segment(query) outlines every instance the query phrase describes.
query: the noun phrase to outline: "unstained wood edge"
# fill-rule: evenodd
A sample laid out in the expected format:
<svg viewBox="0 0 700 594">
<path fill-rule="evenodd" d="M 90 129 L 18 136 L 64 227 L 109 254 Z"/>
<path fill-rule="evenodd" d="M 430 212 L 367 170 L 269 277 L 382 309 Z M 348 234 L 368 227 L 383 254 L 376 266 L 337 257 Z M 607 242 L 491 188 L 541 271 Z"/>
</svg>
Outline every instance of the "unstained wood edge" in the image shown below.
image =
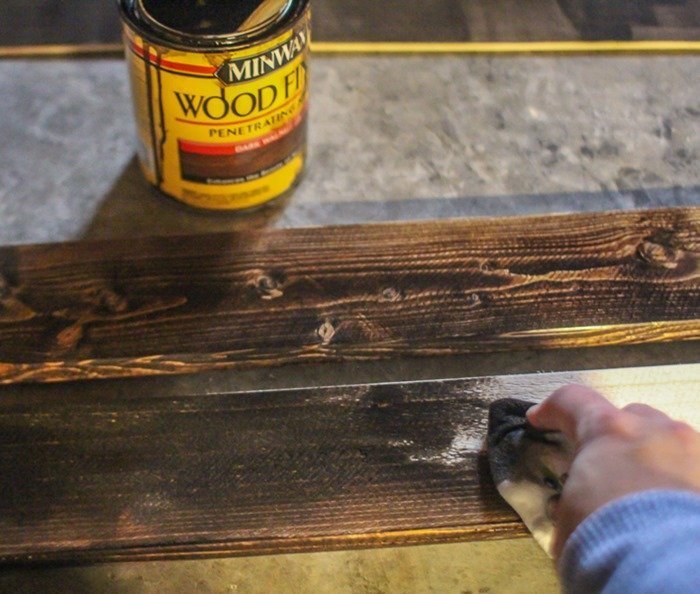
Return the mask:
<svg viewBox="0 0 700 594">
<path fill-rule="evenodd" d="M 374 533 L 284 539 L 280 538 L 176 545 L 111 549 L 101 549 L 66 551 L 56 553 L 36 554 L 14 558 L 4 557 L 0 567 L 52 564 L 66 564 L 75 565 L 91 563 L 142 561 L 186 560 L 215 558 L 307 553 L 426 545 L 499 540 L 528 537 L 529 533 L 521 522 L 504 522 L 499 524 L 473 525 L 463 528 L 457 527 L 394 531 Z"/>
</svg>

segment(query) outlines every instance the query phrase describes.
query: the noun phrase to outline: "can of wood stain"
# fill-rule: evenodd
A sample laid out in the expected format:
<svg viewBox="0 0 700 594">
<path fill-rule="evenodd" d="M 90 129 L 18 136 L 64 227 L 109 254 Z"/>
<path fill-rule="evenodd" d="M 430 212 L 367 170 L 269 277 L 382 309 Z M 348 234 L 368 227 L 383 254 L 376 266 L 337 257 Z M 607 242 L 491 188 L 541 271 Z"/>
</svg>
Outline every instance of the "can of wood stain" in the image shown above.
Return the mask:
<svg viewBox="0 0 700 594">
<path fill-rule="evenodd" d="M 124 37 L 134 103 L 140 165 L 147 179 L 167 194 L 191 206 L 220 211 L 257 207 L 286 193 L 298 182 L 306 160 L 307 100 L 307 63 L 310 35 L 310 0 L 118 0 L 124 25 Z"/>
</svg>

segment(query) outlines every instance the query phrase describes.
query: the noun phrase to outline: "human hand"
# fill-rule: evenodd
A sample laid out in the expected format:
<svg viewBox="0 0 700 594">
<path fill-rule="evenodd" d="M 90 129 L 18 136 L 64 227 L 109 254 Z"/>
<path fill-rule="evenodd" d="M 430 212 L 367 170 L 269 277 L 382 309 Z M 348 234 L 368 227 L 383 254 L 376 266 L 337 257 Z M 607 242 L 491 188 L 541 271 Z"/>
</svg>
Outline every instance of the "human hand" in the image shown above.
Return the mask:
<svg viewBox="0 0 700 594">
<path fill-rule="evenodd" d="M 554 512 L 556 527 L 552 551 L 555 557 L 559 556 L 569 536 L 586 517 L 604 505 L 628 494 L 651 489 L 678 489 L 700 492 L 700 434 L 687 424 L 673 420 L 660 411 L 643 404 L 631 404 L 620 410 L 593 389 L 578 385 L 570 385 L 559 389 L 541 403 L 529 409 L 527 413 L 528 422 L 538 429 L 560 431 L 575 445 L 575 455 L 560 499 Z"/>
</svg>

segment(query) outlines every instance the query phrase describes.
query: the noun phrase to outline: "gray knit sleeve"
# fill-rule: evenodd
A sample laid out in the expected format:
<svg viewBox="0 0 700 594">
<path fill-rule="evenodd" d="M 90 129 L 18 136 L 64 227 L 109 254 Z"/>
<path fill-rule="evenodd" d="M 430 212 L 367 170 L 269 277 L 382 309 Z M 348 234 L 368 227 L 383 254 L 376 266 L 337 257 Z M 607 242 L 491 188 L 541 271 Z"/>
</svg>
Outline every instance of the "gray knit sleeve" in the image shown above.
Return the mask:
<svg viewBox="0 0 700 594">
<path fill-rule="evenodd" d="M 700 594 L 700 495 L 691 492 L 654 490 L 623 497 L 599 509 L 580 524 L 567 541 L 559 561 L 559 568 L 564 592 L 568 594 L 633 594 Z"/>
</svg>

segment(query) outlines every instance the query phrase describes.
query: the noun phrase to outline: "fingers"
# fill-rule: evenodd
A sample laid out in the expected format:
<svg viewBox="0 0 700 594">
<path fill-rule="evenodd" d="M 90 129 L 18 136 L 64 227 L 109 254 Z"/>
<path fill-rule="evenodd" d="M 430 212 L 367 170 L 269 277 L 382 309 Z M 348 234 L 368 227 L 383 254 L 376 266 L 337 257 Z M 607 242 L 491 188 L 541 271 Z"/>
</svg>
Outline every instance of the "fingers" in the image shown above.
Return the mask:
<svg viewBox="0 0 700 594">
<path fill-rule="evenodd" d="M 530 423 L 537 428 L 547 430 L 560 431 L 570 440 L 578 444 L 593 437 L 609 426 L 609 421 L 621 412 L 596 390 L 579 385 L 568 385 L 557 390 L 543 402 L 528 410 L 527 416 Z"/>
</svg>

